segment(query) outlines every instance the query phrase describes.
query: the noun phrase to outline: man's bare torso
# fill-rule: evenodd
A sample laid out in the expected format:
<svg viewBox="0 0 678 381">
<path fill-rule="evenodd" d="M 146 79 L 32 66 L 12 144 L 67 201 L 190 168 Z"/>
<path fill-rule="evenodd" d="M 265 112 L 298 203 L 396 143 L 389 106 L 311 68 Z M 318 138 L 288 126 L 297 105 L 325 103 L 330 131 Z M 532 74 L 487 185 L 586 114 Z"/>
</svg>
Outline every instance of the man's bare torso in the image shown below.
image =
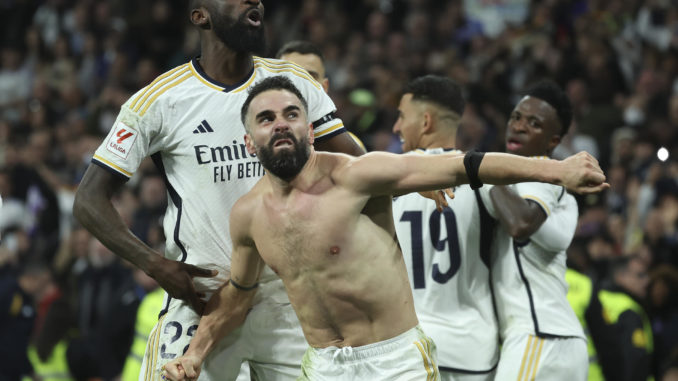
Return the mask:
<svg viewBox="0 0 678 381">
<path fill-rule="evenodd" d="M 316 152 L 295 182 L 293 187 L 286 194 L 275 193 L 268 174 L 241 200 L 251 213 L 250 234 L 262 259 L 281 277 L 300 321 L 307 340 L 313 347 L 342 346 L 359 346 L 392 338 L 415 326 L 417 322 L 404 262 L 393 231 L 390 210 L 390 200 L 374 199 L 368 205 L 369 197 L 336 184 L 330 175 L 333 169 L 349 157 Z"/>
</svg>

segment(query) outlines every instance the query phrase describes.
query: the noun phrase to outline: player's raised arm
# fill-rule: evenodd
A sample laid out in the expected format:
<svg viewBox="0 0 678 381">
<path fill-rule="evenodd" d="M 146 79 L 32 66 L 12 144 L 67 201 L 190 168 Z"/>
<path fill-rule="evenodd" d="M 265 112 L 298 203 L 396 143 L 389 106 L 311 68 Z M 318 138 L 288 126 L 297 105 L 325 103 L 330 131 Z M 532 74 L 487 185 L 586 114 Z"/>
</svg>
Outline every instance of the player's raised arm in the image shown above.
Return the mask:
<svg viewBox="0 0 678 381">
<path fill-rule="evenodd" d="M 182 356 L 164 365 L 164 375 L 171 380 L 197 379 L 202 364 L 207 356 L 219 341 L 243 323 L 250 308 L 258 286 L 258 281 L 264 264 L 249 234 L 250 209 L 243 201 L 246 196 L 232 207 L 230 219 L 230 232 L 234 247 L 232 254 L 231 271 L 231 279 L 213 295 L 208 302 L 196 332 L 186 353 Z"/>
<path fill-rule="evenodd" d="M 497 184 L 501 185 L 529 181 L 545 182 L 564 186 L 568 189 L 580 193 L 591 193 L 600 191 L 609 186 L 605 182 L 605 177 L 596 160 L 587 153 L 583 152 L 562 161 L 554 160 L 541 160 L 500 153 L 469 153 L 465 155 L 452 154 L 430 155 L 396 155 L 385 153 L 372 153 L 356 158 L 347 160 L 345 164 L 338 167 L 333 174 L 335 181 L 359 192 L 376 195 L 441 189 L 468 183 L 476 187 L 484 183 Z"/>
</svg>

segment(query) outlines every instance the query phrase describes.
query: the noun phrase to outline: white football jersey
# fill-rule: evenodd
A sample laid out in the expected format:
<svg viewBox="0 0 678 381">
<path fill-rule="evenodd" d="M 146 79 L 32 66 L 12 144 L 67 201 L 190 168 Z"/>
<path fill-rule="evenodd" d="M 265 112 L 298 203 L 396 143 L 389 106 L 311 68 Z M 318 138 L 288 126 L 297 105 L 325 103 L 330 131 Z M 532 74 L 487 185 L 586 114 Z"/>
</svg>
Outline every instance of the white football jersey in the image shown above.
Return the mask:
<svg viewBox="0 0 678 381">
<path fill-rule="evenodd" d="M 454 188 L 455 199 L 448 199 L 449 206 L 441 213 L 436 210 L 435 202 L 416 193 L 398 197 L 393 201 L 393 212 L 397 235 L 402 249 L 412 288 L 416 312 L 423 330 L 436 341 L 440 369 L 445 371 L 490 372 L 498 362 L 498 329 L 493 307 L 489 278 L 489 262 L 493 220 L 487 213 L 468 184 Z M 418 150 L 408 154 L 441 154 L 442 149 Z"/>
<path fill-rule="evenodd" d="M 568 287 L 565 280 L 566 264 L 566 251 L 574 235 L 578 217 L 577 201 L 563 187 L 544 183 L 529 182 L 516 184 L 511 186 L 521 197 L 534 201 L 543 208 L 547 218 L 540 228 L 525 242 L 514 241 L 501 224 L 497 230 L 492 260 L 492 281 L 496 299 L 496 304 L 502 339 L 517 333 L 527 333 L 541 337 L 555 336 L 585 338 L 582 328 L 566 297 Z M 490 186 L 484 186 L 480 192 L 488 207 L 488 211 L 492 216 L 496 216 L 494 206 L 489 195 Z"/>
<path fill-rule="evenodd" d="M 247 152 L 244 140 L 245 130 L 241 120 L 241 108 L 248 94 L 248 89 L 264 78 L 279 75 L 289 78 L 301 92 L 309 106 L 309 121 L 313 122 L 316 140 L 321 141 L 345 131 L 342 121 L 334 116 L 335 106 L 319 84 L 304 70 L 290 62 L 255 57 L 253 70 L 244 82 L 234 86 L 226 86 L 206 76 L 196 59 L 162 74 L 150 84 L 133 95 L 123 106 L 112 129 L 95 153 L 92 162 L 124 179 L 131 178 L 144 158 L 150 156 L 164 178 L 168 190 L 169 200 L 164 220 L 164 231 L 167 238 L 165 253 L 166 258 L 218 270 L 220 275 L 213 278 L 195 277 L 196 290 L 208 292 L 219 288 L 229 276 L 232 246 L 229 231 L 229 214 L 234 203 L 251 188 L 264 174 L 264 170 L 257 158 Z"/>
</svg>

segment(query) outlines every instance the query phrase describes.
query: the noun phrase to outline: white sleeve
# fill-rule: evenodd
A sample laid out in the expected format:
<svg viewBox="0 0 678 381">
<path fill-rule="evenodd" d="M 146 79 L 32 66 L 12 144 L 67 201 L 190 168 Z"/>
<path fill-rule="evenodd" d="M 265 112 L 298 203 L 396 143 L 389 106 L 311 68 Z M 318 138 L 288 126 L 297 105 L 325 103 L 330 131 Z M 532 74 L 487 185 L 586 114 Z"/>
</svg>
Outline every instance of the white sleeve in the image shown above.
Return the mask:
<svg viewBox="0 0 678 381">
<path fill-rule="evenodd" d="M 135 104 L 143 90 L 142 89 L 124 104 L 111 130 L 96 151 L 92 159 L 93 163 L 126 180 L 130 178 L 137 170 L 142 160 L 155 151 L 152 147 L 153 142 L 157 142 L 157 136 L 161 128 L 162 119 L 159 102 L 154 102 L 149 108 L 140 108 Z"/>
<path fill-rule="evenodd" d="M 495 210 L 493 202 L 490 195 L 490 191 L 494 186 L 490 184 L 484 184 L 483 186 L 477 189 L 477 191 L 480 196 L 480 200 L 484 206 L 490 216 L 495 219 L 498 219 L 497 214 Z"/>
<path fill-rule="evenodd" d="M 521 183 L 515 184 L 513 189 L 517 192 L 519 196 L 525 199 L 534 201 L 543 209 L 547 216 L 550 216 L 553 210 L 558 204 L 558 202 L 566 193 L 563 187 L 545 183 L 533 182 L 525 182 Z"/>
<path fill-rule="evenodd" d="M 310 77 L 307 73 L 308 79 L 297 75 L 291 76 L 297 86 L 299 86 L 300 90 L 306 99 L 309 109 L 308 119 L 313 124 L 314 134 L 316 141 L 323 141 L 346 131 L 342 120 L 336 116 L 336 107 L 330 97 L 325 92 L 320 84 Z"/>
<path fill-rule="evenodd" d="M 554 208 L 552 212 L 541 226 L 530 238 L 531 241 L 548 251 L 555 252 L 565 251 L 570 245 L 575 233 L 578 219 L 578 208 L 575 199 L 570 194 L 565 194 L 560 204 Z"/>
</svg>

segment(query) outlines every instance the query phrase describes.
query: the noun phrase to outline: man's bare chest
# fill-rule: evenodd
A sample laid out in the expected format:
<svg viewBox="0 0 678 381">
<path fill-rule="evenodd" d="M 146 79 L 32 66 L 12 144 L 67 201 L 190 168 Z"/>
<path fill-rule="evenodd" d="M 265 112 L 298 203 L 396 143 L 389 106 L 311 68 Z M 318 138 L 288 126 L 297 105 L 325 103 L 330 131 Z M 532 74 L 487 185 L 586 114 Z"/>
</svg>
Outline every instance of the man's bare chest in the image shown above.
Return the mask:
<svg viewBox="0 0 678 381">
<path fill-rule="evenodd" d="M 352 233 L 359 210 L 347 200 L 342 200 L 333 196 L 332 192 L 321 194 L 307 194 L 299 195 L 283 205 L 269 205 L 256 220 L 254 239 L 261 256 L 268 264 L 279 272 L 283 270 L 298 270 L 321 267 L 334 260 L 346 246 Z"/>
</svg>

